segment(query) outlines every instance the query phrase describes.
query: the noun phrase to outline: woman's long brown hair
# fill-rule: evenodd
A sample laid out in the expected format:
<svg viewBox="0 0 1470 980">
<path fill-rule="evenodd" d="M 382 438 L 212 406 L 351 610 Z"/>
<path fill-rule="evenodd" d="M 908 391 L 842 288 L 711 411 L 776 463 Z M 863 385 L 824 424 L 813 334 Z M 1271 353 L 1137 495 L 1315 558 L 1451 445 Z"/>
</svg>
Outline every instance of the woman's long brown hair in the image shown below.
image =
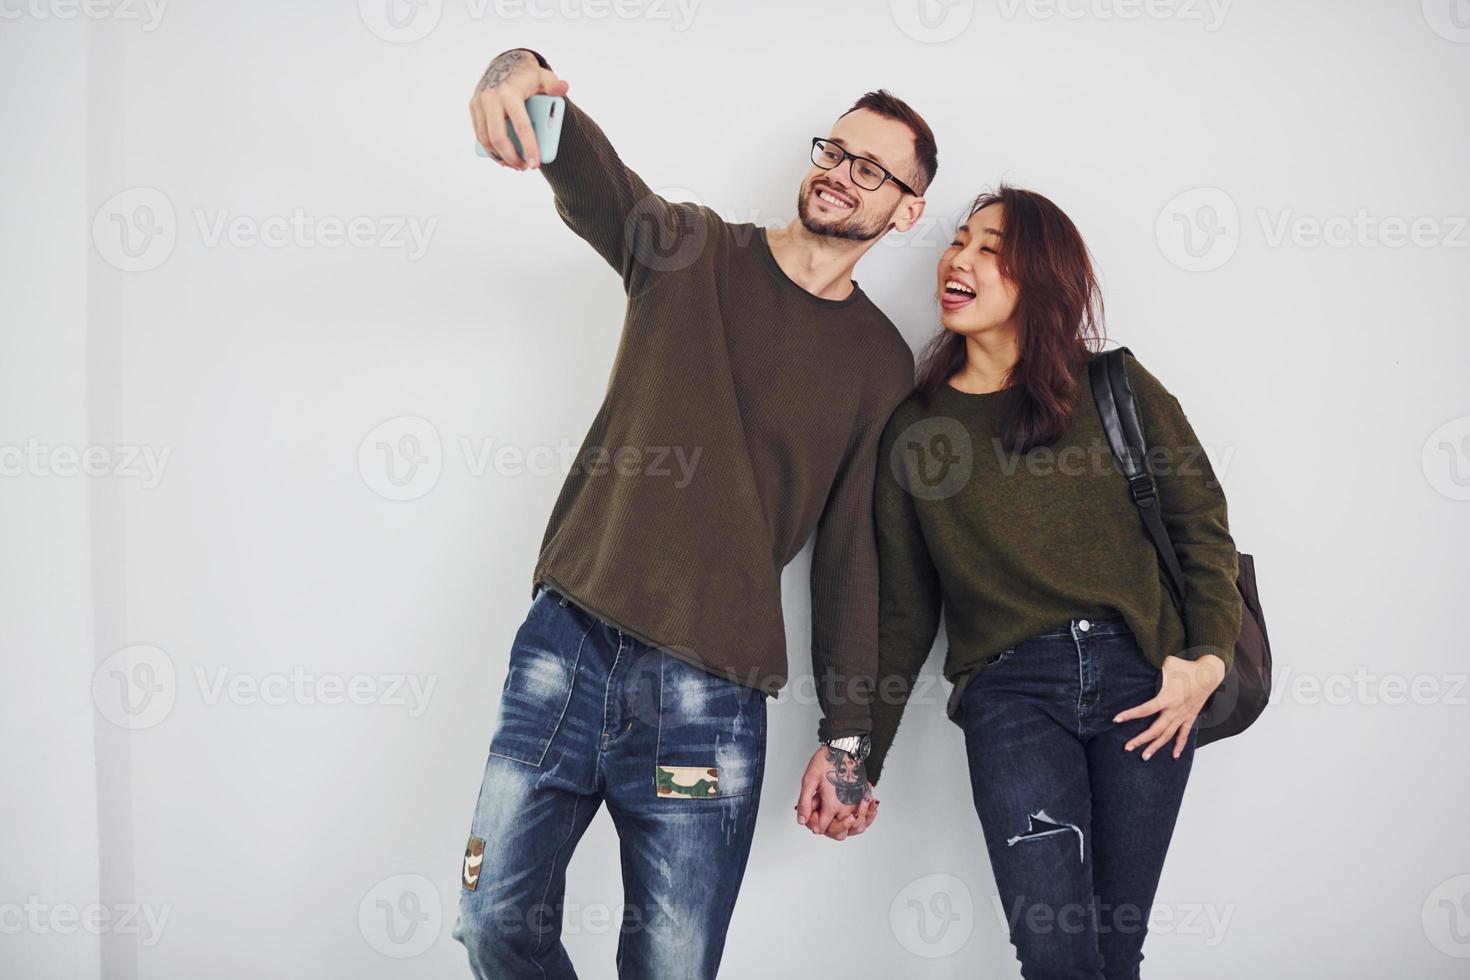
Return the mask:
<svg viewBox="0 0 1470 980">
<path fill-rule="evenodd" d="M 1000 273 L 1016 285 L 1019 358 L 1006 379 L 1007 400 L 1002 422 L 1002 442 L 1009 450 L 1021 452 L 1059 439 L 1070 420 L 1079 373 L 1103 340 L 1103 305 L 1090 254 L 1076 226 L 1056 204 L 1040 194 L 1002 184 L 998 189 L 980 194 L 972 205 L 970 215 L 994 203 L 1003 207 L 1003 232 L 998 257 Z M 944 329 L 926 345 L 920 357 L 916 390 L 925 404 L 967 363 L 966 338 Z"/>
</svg>

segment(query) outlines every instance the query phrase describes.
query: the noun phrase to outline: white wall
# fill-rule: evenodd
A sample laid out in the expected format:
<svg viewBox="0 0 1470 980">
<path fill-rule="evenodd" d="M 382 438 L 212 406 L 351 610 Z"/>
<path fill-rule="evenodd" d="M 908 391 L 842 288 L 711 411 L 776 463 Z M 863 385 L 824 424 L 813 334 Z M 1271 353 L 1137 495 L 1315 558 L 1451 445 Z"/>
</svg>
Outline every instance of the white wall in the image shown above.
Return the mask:
<svg viewBox="0 0 1470 980">
<path fill-rule="evenodd" d="M 6 748 L 0 756 L 0 969 L 5 976 L 60 978 L 98 976 L 103 951 L 98 933 L 79 927 L 87 910 L 99 906 L 106 854 L 99 854 L 97 753 L 90 686 L 94 636 L 91 544 L 94 487 L 73 477 L 26 474 L 28 447 L 83 447 L 88 443 L 87 274 L 87 166 L 88 34 L 84 25 L 46 25 L 0 22 L 0 64 L 4 80 L 1 203 L 4 230 L 0 237 L 0 415 L 0 556 L 0 735 Z"/>
<path fill-rule="evenodd" d="M 1460 977 L 1470 952 L 1466 653 L 1459 601 L 1470 585 L 1470 396 L 1464 381 L 1470 301 L 1470 133 L 1464 125 L 1470 42 L 1445 3 L 1156 4 L 1137 17 L 1123 0 L 933 3 L 927 28 L 908 3 L 624 2 L 639 17 L 593 16 L 595 3 L 458 0 L 103 6 L 72 20 L 60 0 L 4 4 L 5 144 L 1 443 L 123 447 L 106 477 L 63 477 L 31 467 L 3 479 L 6 782 L 0 900 L 139 910 L 97 935 L 25 927 L 0 933 L 0 973 L 27 977 L 466 976 L 462 948 L 450 938 L 463 848 L 510 642 L 528 602 L 529 571 L 561 476 L 476 470 L 476 451 L 578 444 L 605 386 L 622 311 L 617 278 L 557 220 L 540 176 L 501 172 L 475 156 L 465 103 L 486 60 L 509 45 L 540 49 L 649 184 L 769 225 L 789 221 L 809 139 L 867 88 L 886 86 L 919 107 L 939 134 L 941 167 L 929 214 L 946 219 L 1001 176 L 1049 194 L 1073 216 L 1098 254 L 1112 331 L 1177 393 L 1224 474 L 1238 543 L 1258 558 L 1283 697 L 1248 735 L 1200 753 L 1162 885 L 1147 965 L 1156 977 Z M 882 787 L 883 817 L 868 836 L 840 845 L 809 839 L 790 816 L 797 779 L 812 746 L 815 706 L 784 699 L 773 707 L 765 803 L 723 976 L 1015 977 L 962 764 L 961 734 L 930 704 L 906 721 Z M 569 946 L 585 977 L 609 977 L 616 936 L 598 921 L 621 897 L 611 822 L 599 817 L 571 865 Z M 945 236 L 938 225 L 872 250 L 856 277 L 917 347 L 935 326 L 930 276 Z M 365 218 L 368 245 L 329 247 L 312 234 L 275 246 L 236 236 L 297 212 L 313 221 Z M 792 666 L 806 671 L 805 555 L 786 574 Z M 419 481 L 395 488 L 373 445 L 421 436 Z M 936 943 L 922 940 L 908 901 L 962 913 Z M 321 681 L 366 684 L 367 703 L 323 704 Z M 1312 222 L 1351 218 L 1342 247 L 1310 242 Z M 1419 245 L 1381 241 L 1417 218 Z M 397 683 L 431 685 L 418 705 Z M 313 682 L 274 692 L 298 668 Z"/>
</svg>

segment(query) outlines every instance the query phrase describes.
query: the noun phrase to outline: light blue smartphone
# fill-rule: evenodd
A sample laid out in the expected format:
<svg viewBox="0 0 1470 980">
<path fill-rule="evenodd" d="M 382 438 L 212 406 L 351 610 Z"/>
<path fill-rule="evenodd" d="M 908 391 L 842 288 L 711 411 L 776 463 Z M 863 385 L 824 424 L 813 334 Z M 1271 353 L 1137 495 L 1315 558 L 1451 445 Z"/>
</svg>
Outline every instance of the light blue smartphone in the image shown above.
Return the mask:
<svg viewBox="0 0 1470 980">
<path fill-rule="evenodd" d="M 553 162 L 557 154 L 562 120 L 564 113 L 564 98 L 560 96 L 550 96 L 538 94 L 528 98 L 525 105 L 539 150 L 539 158 L 542 163 Z M 518 154 L 524 158 L 524 151 L 508 118 L 505 128 Z M 482 157 L 490 156 L 485 147 L 476 141 L 475 146 L 477 154 Z"/>
</svg>

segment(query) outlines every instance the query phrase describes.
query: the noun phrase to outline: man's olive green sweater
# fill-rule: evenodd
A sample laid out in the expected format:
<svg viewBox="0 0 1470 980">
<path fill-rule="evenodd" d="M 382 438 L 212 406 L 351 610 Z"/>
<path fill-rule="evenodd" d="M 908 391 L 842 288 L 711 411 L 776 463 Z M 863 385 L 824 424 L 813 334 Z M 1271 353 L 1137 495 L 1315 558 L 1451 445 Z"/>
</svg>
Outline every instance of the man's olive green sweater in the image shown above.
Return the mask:
<svg viewBox="0 0 1470 980">
<path fill-rule="evenodd" d="M 972 395 L 945 385 L 926 407 L 916 393 L 901 404 L 886 427 L 880 449 L 875 504 L 880 560 L 880 662 L 873 695 L 873 748 L 866 768 L 875 783 L 943 614 L 949 643 L 943 673 L 954 685 L 947 712 L 958 723 L 962 690 L 986 658 L 1075 618 L 1122 615 L 1149 661 L 1159 666 L 1167 655 L 1220 654 L 1229 669 L 1241 622 L 1236 551 L 1228 530 L 1226 501 L 1215 474 L 1177 400 L 1134 359 L 1127 368 L 1151 454 L 1163 518 L 1186 576 L 1187 600 L 1182 618 L 1169 596 L 1164 571 L 1108 445 L 1084 371 L 1078 376 L 1069 427 L 1055 443 L 1018 456 L 1000 443 L 1002 414 L 1011 391 Z"/>
<path fill-rule="evenodd" d="M 627 296 L 619 346 L 606 393 L 549 519 L 530 585 L 546 582 L 598 617 L 704 670 L 775 695 L 788 678 L 780 572 L 815 534 L 811 566 L 812 664 L 824 716 L 818 735 L 831 738 L 870 731 L 867 684 L 876 670 L 878 585 L 872 499 L 878 440 L 893 409 L 912 389 L 913 356 L 899 332 L 857 285 L 840 301 L 814 296 L 782 272 L 759 225 L 728 223 L 706 206 L 666 201 L 624 164 L 600 128 L 568 98 L 557 159 L 541 166 L 562 220 L 597 251 L 620 276 Z"/>
</svg>

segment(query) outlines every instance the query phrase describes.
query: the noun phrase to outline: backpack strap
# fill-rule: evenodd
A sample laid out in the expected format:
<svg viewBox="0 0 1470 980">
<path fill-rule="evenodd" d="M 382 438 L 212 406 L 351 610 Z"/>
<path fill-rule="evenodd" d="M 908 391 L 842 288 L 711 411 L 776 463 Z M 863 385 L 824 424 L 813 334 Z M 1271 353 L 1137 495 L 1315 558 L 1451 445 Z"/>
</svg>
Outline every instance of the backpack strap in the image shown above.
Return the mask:
<svg viewBox="0 0 1470 980">
<path fill-rule="evenodd" d="M 1167 572 L 1166 580 L 1174 602 L 1182 614 L 1186 592 L 1185 577 L 1173 545 L 1162 520 L 1155 481 L 1148 465 L 1147 445 L 1140 421 L 1136 400 L 1127 376 L 1125 358 L 1132 355 L 1128 348 L 1122 347 L 1095 355 L 1089 365 L 1089 377 L 1097 410 L 1114 456 L 1127 480 L 1133 500 Z"/>
</svg>

